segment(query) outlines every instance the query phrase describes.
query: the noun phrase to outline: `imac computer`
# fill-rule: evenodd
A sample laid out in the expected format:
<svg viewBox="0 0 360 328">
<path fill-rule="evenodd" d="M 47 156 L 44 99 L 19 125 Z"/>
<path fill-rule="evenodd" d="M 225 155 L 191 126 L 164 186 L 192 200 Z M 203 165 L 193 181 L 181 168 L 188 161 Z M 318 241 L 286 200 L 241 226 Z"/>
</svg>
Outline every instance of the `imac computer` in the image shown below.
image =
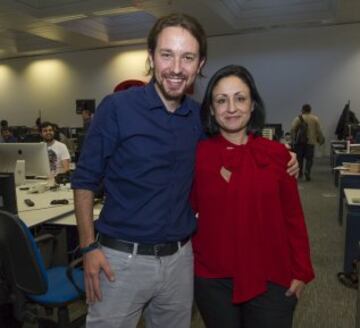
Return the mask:
<svg viewBox="0 0 360 328">
<path fill-rule="evenodd" d="M 2 210 L 15 214 L 17 214 L 17 205 L 16 192 L 14 174 L 12 173 L 0 173 L 0 210 Z"/>
<path fill-rule="evenodd" d="M 0 172 L 15 172 L 16 162 L 19 160 L 25 160 L 25 175 L 34 177 L 41 176 L 48 177 L 50 173 L 50 167 L 47 147 L 47 143 L 41 142 L 39 143 L 0 143 Z"/>
</svg>

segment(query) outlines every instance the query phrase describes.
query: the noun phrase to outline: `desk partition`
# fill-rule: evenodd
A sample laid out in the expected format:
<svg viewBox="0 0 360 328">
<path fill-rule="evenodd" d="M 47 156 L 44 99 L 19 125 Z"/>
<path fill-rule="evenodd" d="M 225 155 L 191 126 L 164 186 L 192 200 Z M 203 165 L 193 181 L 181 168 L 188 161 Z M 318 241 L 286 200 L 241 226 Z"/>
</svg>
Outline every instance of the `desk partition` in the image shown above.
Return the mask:
<svg viewBox="0 0 360 328">
<path fill-rule="evenodd" d="M 359 252 L 360 228 L 360 189 L 345 189 L 344 192 L 346 200 L 347 211 L 346 220 L 345 241 L 344 256 L 344 260 L 343 264 L 345 273 L 351 273 L 353 268 L 352 264 L 353 260 L 358 259 L 360 255 Z"/>
</svg>

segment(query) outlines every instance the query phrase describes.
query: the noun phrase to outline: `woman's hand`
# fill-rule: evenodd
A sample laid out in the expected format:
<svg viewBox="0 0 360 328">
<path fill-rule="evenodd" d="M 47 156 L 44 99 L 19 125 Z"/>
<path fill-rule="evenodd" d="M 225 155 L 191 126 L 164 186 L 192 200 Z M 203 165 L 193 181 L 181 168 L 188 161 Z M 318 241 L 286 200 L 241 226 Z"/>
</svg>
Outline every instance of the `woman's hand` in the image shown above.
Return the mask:
<svg viewBox="0 0 360 328">
<path fill-rule="evenodd" d="M 297 160 L 297 157 L 295 153 L 289 150 L 289 155 L 290 153 L 291 158 L 287 165 L 287 173 L 291 176 L 293 176 L 297 178 L 299 173 L 299 164 Z M 287 148 L 289 148 L 288 146 Z"/>
<path fill-rule="evenodd" d="M 296 295 L 297 299 L 299 299 L 301 294 L 305 287 L 305 283 L 302 281 L 295 279 L 294 278 L 291 282 L 289 289 L 286 291 L 285 295 L 288 296 Z"/>
</svg>

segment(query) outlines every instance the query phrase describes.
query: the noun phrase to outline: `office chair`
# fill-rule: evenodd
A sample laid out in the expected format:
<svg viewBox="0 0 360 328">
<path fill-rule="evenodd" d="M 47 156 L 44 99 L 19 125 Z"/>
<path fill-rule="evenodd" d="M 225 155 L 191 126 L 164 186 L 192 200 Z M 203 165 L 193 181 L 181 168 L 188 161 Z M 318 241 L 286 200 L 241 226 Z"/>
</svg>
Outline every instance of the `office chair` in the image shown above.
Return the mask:
<svg viewBox="0 0 360 328">
<path fill-rule="evenodd" d="M 12 303 L 14 316 L 20 321 L 24 321 L 29 317 L 35 319 L 38 323 L 39 327 L 50 327 L 67 328 L 78 327 L 84 324 L 85 320 L 85 314 L 70 323 L 67 305 L 81 299 L 84 295 L 83 270 L 77 266 L 81 260 L 79 260 L 67 267 L 63 266 L 58 267 L 46 268 L 36 243 L 29 229 L 17 216 L 5 211 L 0 211 L 0 255 L 3 265 L 1 274 L 7 282 L 9 293 L 8 300 Z M 29 314 L 27 303 L 31 303 L 43 306 L 48 313 L 48 309 L 57 309 L 57 322 L 47 318 L 42 318 L 35 314 Z M 40 239 L 46 240 L 48 236 L 40 236 Z"/>
</svg>

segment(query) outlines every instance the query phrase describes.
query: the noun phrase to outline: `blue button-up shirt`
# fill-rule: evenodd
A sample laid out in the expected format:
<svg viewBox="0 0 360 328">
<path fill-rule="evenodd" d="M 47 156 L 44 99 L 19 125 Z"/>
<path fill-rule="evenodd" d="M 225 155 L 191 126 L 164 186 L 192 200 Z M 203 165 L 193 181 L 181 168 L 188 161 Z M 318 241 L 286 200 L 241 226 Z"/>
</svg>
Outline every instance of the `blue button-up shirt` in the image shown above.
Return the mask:
<svg viewBox="0 0 360 328">
<path fill-rule="evenodd" d="M 96 230 L 113 237 L 140 243 L 159 243 L 181 240 L 191 235 L 195 228 L 195 218 L 188 201 L 192 180 L 196 146 L 202 134 L 198 103 L 185 96 L 180 107 L 173 113 L 167 111 L 155 89 L 153 82 L 146 86 L 133 88 L 107 96 L 98 107 L 82 149 L 81 155 L 72 179 L 72 188 L 96 191 L 102 178 L 105 186 L 105 203 L 99 219 L 96 223 Z"/>
</svg>

